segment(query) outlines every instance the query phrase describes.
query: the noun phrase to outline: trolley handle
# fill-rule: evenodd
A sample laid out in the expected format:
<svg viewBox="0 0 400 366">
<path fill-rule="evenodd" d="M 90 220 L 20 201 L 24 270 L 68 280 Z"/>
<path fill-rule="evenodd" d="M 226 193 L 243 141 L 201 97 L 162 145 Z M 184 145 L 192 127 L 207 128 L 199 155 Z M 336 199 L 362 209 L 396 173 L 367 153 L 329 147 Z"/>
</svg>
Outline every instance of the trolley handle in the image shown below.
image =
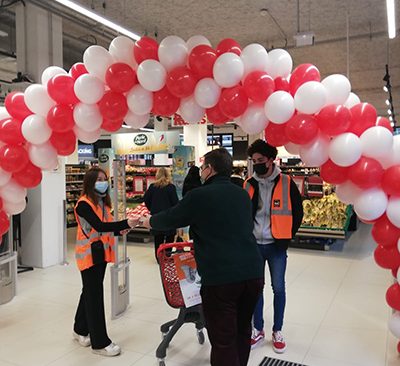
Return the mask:
<svg viewBox="0 0 400 366">
<path fill-rule="evenodd" d="M 189 247 L 191 251 L 192 249 L 193 251 L 193 243 L 191 242 L 176 242 L 178 243 L 174 243 L 164 244 L 160 245 L 157 251 L 157 257 L 160 255 L 161 251 L 168 249 L 176 248 L 177 250 L 182 249 L 186 248 L 184 247 Z"/>
</svg>

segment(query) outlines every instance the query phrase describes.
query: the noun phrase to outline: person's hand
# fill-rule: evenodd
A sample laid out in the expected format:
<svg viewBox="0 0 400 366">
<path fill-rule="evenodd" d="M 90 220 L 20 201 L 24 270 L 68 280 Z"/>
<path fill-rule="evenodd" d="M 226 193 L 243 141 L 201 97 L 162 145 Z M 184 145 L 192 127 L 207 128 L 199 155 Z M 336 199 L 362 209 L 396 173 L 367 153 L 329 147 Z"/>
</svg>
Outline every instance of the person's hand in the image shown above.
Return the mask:
<svg viewBox="0 0 400 366">
<path fill-rule="evenodd" d="M 143 216 L 140 220 L 141 226 L 142 226 L 148 229 L 151 229 L 150 218 L 151 220 L 151 215 L 146 215 L 148 216 Z"/>
<path fill-rule="evenodd" d="M 128 234 L 128 233 L 130 230 L 131 229 L 127 229 L 120 231 L 120 233 L 121 236 Z"/>
<path fill-rule="evenodd" d="M 141 217 L 136 215 L 134 216 L 129 217 L 127 221 L 128 221 L 128 225 L 132 228 L 136 227 L 139 223 L 139 221 Z"/>
</svg>

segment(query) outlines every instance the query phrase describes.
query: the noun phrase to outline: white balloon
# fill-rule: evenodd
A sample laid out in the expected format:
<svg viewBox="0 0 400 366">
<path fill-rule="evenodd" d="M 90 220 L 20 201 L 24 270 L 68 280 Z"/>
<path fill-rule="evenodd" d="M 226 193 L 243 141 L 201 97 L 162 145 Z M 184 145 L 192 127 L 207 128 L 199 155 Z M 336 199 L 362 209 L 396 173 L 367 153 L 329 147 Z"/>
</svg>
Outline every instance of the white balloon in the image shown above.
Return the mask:
<svg viewBox="0 0 400 366">
<path fill-rule="evenodd" d="M 50 79 L 51 79 L 55 76 L 61 74 L 68 74 L 63 68 L 56 66 L 48 66 L 43 72 L 41 78 L 41 82 L 43 86 L 47 87 L 47 85 Z"/>
<path fill-rule="evenodd" d="M 202 78 L 197 84 L 195 88 L 194 95 L 195 100 L 201 107 L 205 108 L 209 108 L 213 107 L 218 103 L 221 92 L 221 89 L 217 83 L 211 78 Z"/>
<path fill-rule="evenodd" d="M 46 117 L 50 109 L 56 104 L 50 97 L 47 92 L 47 88 L 45 86 L 38 84 L 33 84 L 26 89 L 24 93 L 24 100 L 26 105 L 32 112 L 41 116 Z"/>
<path fill-rule="evenodd" d="M 386 156 L 380 159 L 380 164 L 381 162 L 382 167 L 386 169 L 394 165 L 400 164 L 400 135 L 394 135 L 393 138 L 393 142 L 392 147 L 390 153 Z"/>
<path fill-rule="evenodd" d="M 336 185 L 336 194 L 340 201 L 346 204 L 350 204 L 354 203 L 355 198 L 362 192 L 362 189 L 357 186 L 350 181 L 349 181 L 344 182 L 344 183 Z"/>
<path fill-rule="evenodd" d="M 280 49 L 273 49 L 268 53 L 269 57 L 269 62 L 266 70 L 269 75 L 273 78 L 280 77 L 287 78 L 290 74 L 292 70 L 293 64 L 292 59 L 290 55 L 286 50 Z"/>
<path fill-rule="evenodd" d="M 127 93 L 127 103 L 130 111 L 138 115 L 147 115 L 151 110 L 153 106 L 153 97 L 152 92 L 145 89 L 140 85 L 136 85 Z"/>
<path fill-rule="evenodd" d="M 24 198 L 22 201 L 14 203 L 15 202 L 11 202 L 4 200 L 3 203 L 3 209 L 7 214 L 12 215 L 16 215 L 24 211 L 26 207 L 26 201 Z"/>
<path fill-rule="evenodd" d="M 351 133 L 344 133 L 337 136 L 332 139 L 329 148 L 329 156 L 332 161 L 336 164 L 340 166 L 345 167 L 350 166 L 356 163 L 360 158 L 362 153 L 362 149 L 360 139 L 355 134 Z"/>
<path fill-rule="evenodd" d="M 295 94 L 294 99 L 295 107 L 299 112 L 307 114 L 314 114 L 319 112 L 326 104 L 327 99 L 325 87 L 320 82 L 314 81 L 310 81 L 301 85 L 297 90 Z"/>
<path fill-rule="evenodd" d="M 5 107 L 1 106 L 0 107 L 0 121 L 4 119 L 9 118 L 10 116 Z"/>
<path fill-rule="evenodd" d="M 0 169 L 0 187 L 5 185 L 10 181 L 12 174 L 6 171 L 4 171 L 1 167 Z"/>
<path fill-rule="evenodd" d="M 227 52 L 219 56 L 216 61 L 213 67 L 213 76 L 218 85 L 222 87 L 227 88 L 232 87 L 238 84 L 241 80 L 244 74 L 244 66 L 241 58 L 237 55 L 231 52 Z"/>
<path fill-rule="evenodd" d="M 391 223 L 397 227 L 400 228 L 400 197 L 394 196 L 390 196 L 386 212 L 388 218 Z"/>
<path fill-rule="evenodd" d="M 160 90 L 165 86 L 166 78 L 167 74 L 165 69 L 161 63 L 155 60 L 150 59 L 144 61 L 138 66 L 137 73 L 137 77 L 140 84 L 143 88 L 149 91 L 156 91 Z"/>
<path fill-rule="evenodd" d="M 75 134 L 80 141 L 87 143 L 93 143 L 97 141 L 100 138 L 101 134 L 101 130 L 100 128 L 97 130 L 89 132 L 82 129 L 77 126 L 74 126 L 74 130 L 73 128 Z"/>
<path fill-rule="evenodd" d="M 329 158 L 328 152 L 329 146 L 329 139 L 327 136 L 320 134 L 314 141 L 309 144 L 300 147 L 300 155 L 304 163 L 308 166 L 320 166 L 326 162 Z"/>
<path fill-rule="evenodd" d="M 194 48 L 199 45 L 207 45 L 211 47 L 211 44 L 209 40 L 205 37 L 201 35 L 194 35 L 188 39 L 186 43 L 187 47 L 187 51 L 189 55 L 193 49 Z"/>
<path fill-rule="evenodd" d="M 391 333 L 398 339 L 400 339 L 400 313 L 399 311 L 395 311 L 391 316 L 391 317 L 389 320 L 388 327 Z M 400 274 L 400 271 L 398 271 L 398 278 Z"/>
<path fill-rule="evenodd" d="M 149 120 L 149 114 L 139 115 L 138 115 L 134 113 L 129 110 L 127 114 L 124 119 L 125 123 L 129 126 L 133 128 L 138 129 L 142 128 L 146 126 Z"/>
<path fill-rule="evenodd" d="M 88 104 L 94 104 L 99 102 L 102 98 L 105 92 L 105 85 L 100 79 L 95 76 L 88 74 L 83 74 L 77 78 L 74 84 L 74 91 L 78 99 L 82 102 Z"/>
<path fill-rule="evenodd" d="M 259 44 L 254 43 L 245 47 L 242 51 L 240 58 L 242 59 L 244 67 L 244 77 L 253 71 L 266 71 L 269 65 L 269 56 L 266 50 L 263 46 Z"/>
<path fill-rule="evenodd" d="M 300 145 L 295 144 L 291 142 L 290 142 L 285 145 L 284 146 L 285 150 L 289 153 L 293 155 L 299 155 L 300 153 Z"/>
<path fill-rule="evenodd" d="M 239 120 L 239 124 L 243 131 L 250 135 L 255 134 L 261 133 L 267 126 L 269 121 L 265 115 L 263 105 L 254 103 L 248 106 L 248 107 Z"/>
<path fill-rule="evenodd" d="M 350 95 L 351 90 L 351 86 L 350 82 L 346 76 L 339 74 L 332 74 L 322 80 L 321 84 L 325 87 L 326 90 L 327 100 L 326 104 L 345 104 L 348 99 Z"/>
<path fill-rule="evenodd" d="M 182 117 L 187 123 L 194 124 L 200 122 L 203 117 L 205 113 L 205 109 L 198 105 L 195 100 L 193 96 L 189 96 L 191 97 L 183 98 L 181 101 L 179 110 Z"/>
<path fill-rule="evenodd" d="M 362 153 L 364 156 L 376 159 L 382 158 L 389 157 L 391 153 L 393 145 L 393 136 L 391 132 L 386 128 L 381 126 L 373 126 L 375 127 L 368 128 L 360 137 L 362 148 Z"/>
<path fill-rule="evenodd" d="M 360 103 L 360 99 L 355 93 L 351 92 L 350 93 L 350 94 L 346 101 L 345 100 L 344 106 L 348 108 L 349 109 L 356 105 Z"/>
<path fill-rule="evenodd" d="M 388 198 L 386 194 L 383 190 L 376 188 L 365 190 L 358 194 L 354 201 L 354 209 L 357 214 L 360 218 L 365 220 L 370 221 L 374 220 L 380 217 L 386 210 L 388 203 Z"/>
<path fill-rule="evenodd" d="M 23 187 L 18 184 L 12 180 L 8 183 L 8 184 L 0 188 L 0 194 L 2 198 L 6 201 L 13 203 L 17 203 L 25 199 L 27 192 L 26 188 Z"/>
<path fill-rule="evenodd" d="M 105 75 L 107 70 L 115 61 L 113 57 L 106 49 L 98 45 L 94 45 L 87 48 L 84 53 L 83 58 L 83 62 L 85 66 L 89 73 L 99 78 L 100 80 L 105 81 Z"/>
<path fill-rule="evenodd" d="M 47 143 L 40 145 L 30 145 L 28 151 L 30 159 L 34 165 L 44 170 L 50 170 L 56 168 L 58 164 L 57 153 L 56 149 L 49 143 Z"/>
<path fill-rule="evenodd" d="M 33 114 L 25 118 L 22 124 L 21 128 L 22 134 L 28 142 L 39 145 L 44 143 L 49 140 L 52 133 L 52 131 L 48 125 L 46 119 L 41 116 Z"/>
<path fill-rule="evenodd" d="M 284 91 L 277 91 L 272 94 L 268 98 L 265 103 L 265 113 L 268 119 L 272 122 L 278 124 L 282 124 L 288 121 L 293 115 L 295 110 L 294 101 L 293 97 L 288 93 Z"/>
<path fill-rule="evenodd" d="M 94 104 L 90 104 L 78 103 L 73 110 L 73 114 L 74 120 L 76 124 L 79 128 L 88 132 L 92 132 L 97 130 L 102 126 L 103 118 L 99 110 L 98 106 Z"/>
<path fill-rule="evenodd" d="M 185 41 L 181 38 L 175 35 L 166 37 L 162 40 L 159 46 L 158 52 L 158 56 L 161 64 L 164 66 L 167 71 L 170 71 L 178 66 L 182 66 L 186 65 L 188 53 L 188 49 Z"/>
<path fill-rule="evenodd" d="M 133 40 L 125 36 L 119 36 L 114 38 L 109 47 L 109 52 L 117 62 L 121 62 L 127 64 L 136 70 L 137 64 L 134 58 L 134 44 L 135 44 Z"/>
</svg>

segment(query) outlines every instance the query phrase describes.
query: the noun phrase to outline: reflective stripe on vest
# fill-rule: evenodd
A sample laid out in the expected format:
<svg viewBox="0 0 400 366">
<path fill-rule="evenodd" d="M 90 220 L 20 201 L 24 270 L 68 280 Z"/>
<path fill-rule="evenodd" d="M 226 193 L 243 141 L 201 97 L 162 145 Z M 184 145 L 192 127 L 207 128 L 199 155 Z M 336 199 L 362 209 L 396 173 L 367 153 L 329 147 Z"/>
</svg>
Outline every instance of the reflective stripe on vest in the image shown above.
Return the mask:
<svg viewBox="0 0 400 366">
<path fill-rule="evenodd" d="M 277 183 L 274 189 L 273 194 L 271 200 L 271 233 L 274 239 L 292 239 L 292 223 L 293 225 L 292 209 L 290 197 L 290 177 L 286 175 L 281 174 Z"/>
<path fill-rule="evenodd" d="M 255 190 L 254 188 L 249 181 L 250 178 L 248 179 L 243 183 L 243 187 L 248 193 L 250 197 L 250 199 L 252 199 L 254 195 Z"/>
</svg>

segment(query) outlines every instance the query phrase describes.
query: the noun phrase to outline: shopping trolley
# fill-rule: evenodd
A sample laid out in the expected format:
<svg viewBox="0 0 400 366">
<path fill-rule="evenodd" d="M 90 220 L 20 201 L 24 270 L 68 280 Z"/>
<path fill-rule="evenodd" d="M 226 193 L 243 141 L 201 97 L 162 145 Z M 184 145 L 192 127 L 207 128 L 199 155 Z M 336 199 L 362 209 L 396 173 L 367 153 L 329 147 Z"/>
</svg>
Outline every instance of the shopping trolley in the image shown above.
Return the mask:
<svg viewBox="0 0 400 366">
<path fill-rule="evenodd" d="M 166 351 L 172 339 L 183 324 L 188 323 L 194 323 L 197 331 L 197 338 L 199 343 L 203 344 L 205 340 L 203 329 L 205 325 L 203 313 L 201 304 L 186 308 L 180 287 L 177 269 L 175 265 L 174 256 L 187 252 L 193 253 L 193 244 L 190 242 L 180 242 L 178 243 L 164 244 L 159 247 L 157 251 L 163 288 L 166 300 L 169 305 L 174 308 L 179 308 L 179 314 L 177 318 L 161 325 L 160 330 L 162 334 L 162 341 L 156 351 L 156 356 L 159 362 L 159 366 L 165 366 Z"/>
</svg>

